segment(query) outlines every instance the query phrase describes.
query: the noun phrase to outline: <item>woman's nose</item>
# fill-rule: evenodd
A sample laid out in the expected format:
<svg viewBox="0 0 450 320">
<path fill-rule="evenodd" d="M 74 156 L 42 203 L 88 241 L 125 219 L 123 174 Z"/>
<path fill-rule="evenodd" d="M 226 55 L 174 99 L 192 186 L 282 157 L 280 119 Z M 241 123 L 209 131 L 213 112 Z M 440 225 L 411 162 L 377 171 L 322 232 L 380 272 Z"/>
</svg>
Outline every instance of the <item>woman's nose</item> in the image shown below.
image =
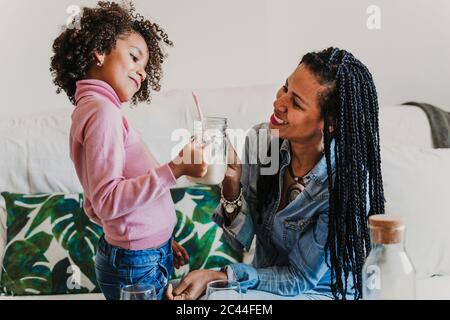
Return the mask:
<svg viewBox="0 0 450 320">
<path fill-rule="evenodd" d="M 284 99 L 284 95 L 275 100 L 273 104 L 274 107 L 278 112 L 283 113 L 287 111 L 287 108 L 286 99 Z"/>
</svg>

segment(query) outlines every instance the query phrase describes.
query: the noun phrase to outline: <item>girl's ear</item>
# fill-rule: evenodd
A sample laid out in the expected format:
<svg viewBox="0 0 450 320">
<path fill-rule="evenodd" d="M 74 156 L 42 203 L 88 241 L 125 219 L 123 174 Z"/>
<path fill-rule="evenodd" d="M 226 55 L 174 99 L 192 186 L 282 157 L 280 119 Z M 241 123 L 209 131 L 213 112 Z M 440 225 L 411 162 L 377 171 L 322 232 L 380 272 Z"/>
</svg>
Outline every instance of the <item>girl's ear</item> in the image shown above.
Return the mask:
<svg viewBox="0 0 450 320">
<path fill-rule="evenodd" d="M 96 49 L 94 52 L 94 56 L 96 65 L 100 67 L 103 66 L 105 55 L 106 54 L 100 54 Z"/>
</svg>

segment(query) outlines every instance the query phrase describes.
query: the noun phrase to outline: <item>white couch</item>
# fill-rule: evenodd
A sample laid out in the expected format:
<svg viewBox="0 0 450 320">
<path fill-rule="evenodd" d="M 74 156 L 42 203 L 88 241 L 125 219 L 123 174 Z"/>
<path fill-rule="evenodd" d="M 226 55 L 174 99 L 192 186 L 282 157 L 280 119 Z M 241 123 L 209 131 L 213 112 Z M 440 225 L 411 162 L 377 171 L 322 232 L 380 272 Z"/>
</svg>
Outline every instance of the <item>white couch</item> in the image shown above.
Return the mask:
<svg viewBox="0 0 450 320">
<path fill-rule="evenodd" d="M 414 107 L 392 106 L 380 106 L 380 123 L 384 178 L 388 212 L 395 212 L 405 216 L 407 224 L 407 249 L 417 269 L 417 299 L 450 299 L 450 239 L 446 231 L 450 224 L 450 202 L 444 198 L 450 193 L 450 151 L 432 149 L 430 128 L 425 113 Z M 0 120 L 0 148 L 2 152 L 0 164 L 0 190 L 20 193 L 75 192 L 82 191 L 68 155 L 68 135 L 72 107 L 68 105 L 51 112 L 18 118 Z M 156 95 L 151 106 L 142 105 L 135 109 L 126 109 L 127 118 L 142 134 L 147 143 L 160 162 L 171 160 L 173 149 L 180 141 L 171 141 L 171 135 L 174 129 L 182 128 L 191 129 L 195 111 L 189 90 L 175 90 Z M 249 129 L 254 125 L 267 120 L 272 110 L 272 105 L 277 85 L 197 90 L 205 115 L 228 117 L 230 128 Z M 0 297 L 0 299 L 103 299 L 102 294 L 88 294 L 44 297 Z M 2 219 L 0 226 L 0 262 L 2 258 L 5 238 L 4 203 L 0 203 L 0 215 Z M 180 180 L 180 186 L 188 182 Z"/>
</svg>

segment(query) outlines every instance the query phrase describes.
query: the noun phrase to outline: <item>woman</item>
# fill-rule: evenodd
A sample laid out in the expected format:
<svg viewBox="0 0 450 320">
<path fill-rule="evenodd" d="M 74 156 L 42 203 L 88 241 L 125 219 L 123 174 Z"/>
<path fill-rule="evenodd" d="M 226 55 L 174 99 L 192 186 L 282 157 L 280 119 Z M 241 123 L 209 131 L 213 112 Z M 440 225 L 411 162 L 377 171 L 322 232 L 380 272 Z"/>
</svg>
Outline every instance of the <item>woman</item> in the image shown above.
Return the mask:
<svg viewBox="0 0 450 320">
<path fill-rule="evenodd" d="M 248 250 L 256 234 L 256 255 L 251 265 L 239 263 L 230 265 L 219 271 L 199 270 L 189 273 L 176 288 L 169 287 L 165 295 L 170 299 L 196 299 L 203 293 L 208 282 L 221 279 L 230 279 L 239 281 L 244 292 L 250 289 L 303 299 L 338 299 L 361 298 L 361 270 L 366 256 L 371 248 L 367 225 L 367 215 L 384 213 L 384 200 L 380 161 L 377 94 L 371 74 L 365 66 L 350 53 L 336 48 L 329 48 L 317 53 L 308 53 L 277 93 L 269 126 L 273 141 L 279 139 L 280 147 L 275 152 L 272 144 L 272 155 L 280 162 L 275 174 L 263 175 L 263 160 L 256 164 L 234 164 L 229 166 L 222 188 L 222 201 L 214 215 L 214 219 L 222 228 L 230 243 L 238 249 Z M 246 142 L 246 160 L 257 151 L 253 147 L 258 145 L 250 134 Z M 256 138 L 261 139 L 264 134 L 264 126 L 259 126 Z"/>
</svg>

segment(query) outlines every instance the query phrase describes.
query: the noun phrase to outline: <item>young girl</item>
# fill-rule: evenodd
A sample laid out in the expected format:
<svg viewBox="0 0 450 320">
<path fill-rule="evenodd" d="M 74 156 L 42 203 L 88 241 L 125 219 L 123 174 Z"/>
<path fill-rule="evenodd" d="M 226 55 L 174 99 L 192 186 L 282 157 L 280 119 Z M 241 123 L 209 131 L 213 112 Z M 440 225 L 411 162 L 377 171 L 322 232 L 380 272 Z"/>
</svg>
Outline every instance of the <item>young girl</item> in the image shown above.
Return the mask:
<svg viewBox="0 0 450 320">
<path fill-rule="evenodd" d="M 173 46 L 167 35 L 160 27 L 135 12 L 133 7 L 127 8 L 111 2 L 99 2 L 96 8 L 84 8 L 79 28 L 67 28 L 54 42 L 50 69 L 59 93 L 64 90 L 75 107 L 72 116 L 72 124 L 70 132 L 70 155 L 83 188 L 85 197 L 84 208 L 87 215 L 103 227 L 104 234 L 99 241 L 95 262 L 97 279 L 101 289 L 107 299 L 119 299 L 121 287 L 131 284 L 151 284 L 155 286 L 157 295 L 160 300 L 174 266 L 173 249 L 175 254 L 175 267 L 184 264 L 188 259 L 187 251 L 171 239 L 176 220 L 175 210 L 169 190 L 181 175 L 200 177 L 206 173 L 206 164 L 187 164 L 180 161 L 186 154 L 193 160 L 201 151 L 193 142 L 184 147 L 176 160 L 164 165 L 159 165 L 144 144 L 140 136 L 128 123 L 121 110 L 122 103 L 129 101 L 133 104 L 144 101 L 150 102 L 150 90 L 160 91 L 161 67 L 164 60 L 163 45 Z"/>
</svg>

